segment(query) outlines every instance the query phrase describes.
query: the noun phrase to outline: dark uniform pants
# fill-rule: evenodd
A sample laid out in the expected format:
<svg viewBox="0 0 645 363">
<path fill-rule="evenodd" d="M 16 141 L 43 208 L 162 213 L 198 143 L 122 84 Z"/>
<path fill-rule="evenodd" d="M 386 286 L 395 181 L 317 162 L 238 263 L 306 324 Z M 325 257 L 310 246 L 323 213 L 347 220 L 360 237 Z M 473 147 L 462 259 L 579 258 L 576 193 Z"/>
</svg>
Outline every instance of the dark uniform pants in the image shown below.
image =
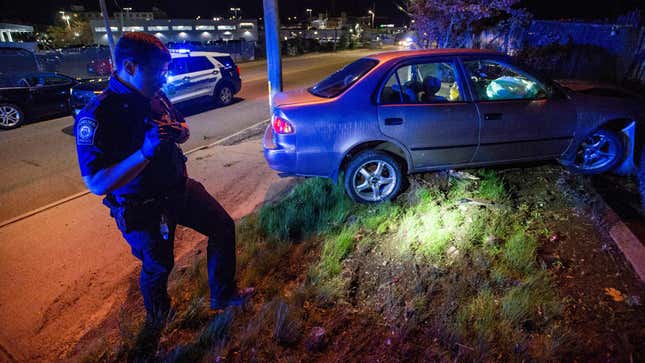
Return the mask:
<svg viewBox="0 0 645 363">
<path fill-rule="evenodd" d="M 149 216 L 139 220 L 134 227 L 126 225 L 129 221 L 114 215 L 120 230 L 131 247 L 133 255 L 142 261 L 142 268 L 140 276 L 140 285 L 146 309 L 149 315 L 156 317 L 169 311 L 170 303 L 167 288 L 168 277 L 174 265 L 174 256 L 173 251 L 175 230 L 177 224 L 191 228 L 208 237 L 207 252 L 207 261 L 208 277 L 212 303 L 229 295 L 235 290 L 235 228 L 234 221 L 224 209 L 206 190 L 202 184 L 189 178 L 187 181 L 185 191 L 167 199 L 158 213 L 149 213 Z M 163 238 L 160 229 L 160 213 L 166 215 L 169 232 L 167 240 Z M 122 208 L 119 213 L 125 213 Z"/>
</svg>

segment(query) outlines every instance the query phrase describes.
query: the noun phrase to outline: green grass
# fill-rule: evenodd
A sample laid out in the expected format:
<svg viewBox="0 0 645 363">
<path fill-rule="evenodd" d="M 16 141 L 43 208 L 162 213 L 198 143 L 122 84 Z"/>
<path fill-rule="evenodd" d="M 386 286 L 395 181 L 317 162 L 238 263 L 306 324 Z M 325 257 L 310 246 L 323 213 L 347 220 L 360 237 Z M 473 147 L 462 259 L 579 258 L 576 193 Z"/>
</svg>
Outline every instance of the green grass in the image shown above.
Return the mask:
<svg viewBox="0 0 645 363">
<path fill-rule="evenodd" d="M 357 241 L 356 236 L 358 228 L 355 224 L 341 229 L 339 233 L 333 235 L 326 238 L 323 244 L 320 260 L 318 264 L 313 267 L 309 277 L 315 282 L 319 282 L 323 280 L 332 278 L 338 274 L 342 268 L 342 262 L 354 247 Z"/>
<path fill-rule="evenodd" d="M 259 224 L 268 242 L 275 243 L 297 241 L 308 238 L 320 233 L 327 233 L 333 230 L 343 223 L 353 207 L 352 201 L 347 197 L 342 188 L 325 179 L 319 178 L 315 178 L 307 180 L 298 186 L 280 202 L 262 208 L 259 213 Z"/>
<path fill-rule="evenodd" d="M 537 265 L 537 251 L 544 232 L 529 228 L 530 210 L 513 207 L 507 184 L 494 171 L 478 171 L 480 180 L 441 179 L 439 174 L 426 175 L 397 200 L 377 205 L 360 205 L 352 203 L 345 195 L 342 187 L 323 179 L 309 179 L 297 186 L 282 200 L 244 218 L 237 225 L 238 260 L 240 285 L 260 286 L 263 300 L 245 327 L 240 328 L 237 345 L 242 353 L 263 345 L 269 352 L 277 343 L 285 348 L 298 344 L 308 327 L 302 307 L 305 300 L 320 307 L 330 306 L 347 294 L 349 270 L 343 274 L 344 263 L 351 255 L 353 263 L 364 263 L 387 252 L 393 263 L 378 265 L 382 275 L 372 276 L 377 286 L 388 286 L 383 293 L 364 303 L 393 325 L 392 329 L 405 336 L 414 336 L 415 329 L 431 328 L 438 333 L 439 342 L 448 352 L 461 345 L 459 359 L 467 361 L 505 361 L 556 360 L 569 334 L 554 325 L 561 313 L 560 301 L 549 275 Z M 175 329 L 203 329 L 195 342 L 176 348 L 169 357 L 169 362 L 200 361 L 207 353 L 225 346 L 233 319 L 233 314 L 220 316 L 207 324 L 203 301 L 208 292 L 203 258 L 177 277 L 171 295 L 183 296 Z M 285 298 L 284 268 L 291 254 L 303 244 L 319 255 L 313 264 L 304 267 L 307 275 L 289 298 Z"/>
</svg>

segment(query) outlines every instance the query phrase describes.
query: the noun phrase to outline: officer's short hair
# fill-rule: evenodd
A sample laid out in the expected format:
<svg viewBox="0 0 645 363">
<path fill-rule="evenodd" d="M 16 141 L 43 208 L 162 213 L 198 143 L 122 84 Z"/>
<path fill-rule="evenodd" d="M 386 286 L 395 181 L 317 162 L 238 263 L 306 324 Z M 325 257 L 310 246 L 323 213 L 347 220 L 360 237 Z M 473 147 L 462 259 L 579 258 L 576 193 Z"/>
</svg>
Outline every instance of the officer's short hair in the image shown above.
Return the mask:
<svg viewBox="0 0 645 363">
<path fill-rule="evenodd" d="M 170 53 L 164 44 L 157 38 L 153 35 L 141 32 L 129 32 L 122 35 L 117 43 L 115 49 L 115 55 L 116 69 L 119 70 L 122 66 L 124 60 L 130 60 L 136 64 L 148 64 L 152 60 L 171 61 Z"/>
</svg>

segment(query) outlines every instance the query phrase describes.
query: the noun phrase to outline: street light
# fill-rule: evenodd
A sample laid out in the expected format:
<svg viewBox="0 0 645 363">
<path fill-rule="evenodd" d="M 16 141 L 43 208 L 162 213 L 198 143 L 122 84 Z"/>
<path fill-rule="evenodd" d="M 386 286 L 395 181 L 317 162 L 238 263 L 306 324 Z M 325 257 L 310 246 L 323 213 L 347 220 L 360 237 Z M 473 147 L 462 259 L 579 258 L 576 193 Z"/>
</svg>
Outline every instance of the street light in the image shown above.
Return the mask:
<svg viewBox="0 0 645 363">
<path fill-rule="evenodd" d="M 307 7 L 306 11 L 308 14 L 308 18 L 310 22 L 311 20 L 312 9 L 308 8 Z"/>
<path fill-rule="evenodd" d="M 235 13 L 235 17 L 237 20 L 238 16 L 238 12 L 242 10 L 238 7 L 233 7 L 229 9 L 231 10 L 229 11 L 233 11 Z"/>
<path fill-rule="evenodd" d="M 63 11 L 59 11 L 59 12 L 61 15 L 61 19 L 65 21 L 67 25 L 69 31 L 70 30 L 71 30 L 70 20 L 70 16 L 69 15 L 65 15 L 65 12 Z"/>
<path fill-rule="evenodd" d="M 368 14 L 372 15 L 371 16 L 371 28 L 374 28 L 374 19 L 375 15 L 374 11 L 370 10 L 368 10 Z"/>
</svg>

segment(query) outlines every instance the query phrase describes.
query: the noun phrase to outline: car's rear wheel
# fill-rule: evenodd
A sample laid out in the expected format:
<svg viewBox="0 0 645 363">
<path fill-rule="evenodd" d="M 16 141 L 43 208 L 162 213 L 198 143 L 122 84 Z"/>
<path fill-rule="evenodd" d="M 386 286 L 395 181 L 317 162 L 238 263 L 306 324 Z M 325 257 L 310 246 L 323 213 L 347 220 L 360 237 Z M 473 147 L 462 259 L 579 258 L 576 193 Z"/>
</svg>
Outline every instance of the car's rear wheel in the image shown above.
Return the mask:
<svg viewBox="0 0 645 363">
<path fill-rule="evenodd" d="M 597 174 L 609 171 L 616 167 L 622 160 L 624 155 L 625 149 L 622 139 L 616 132 L 605 129 L 599 129 L 588 136 L 578 145 L 574 161 L 570 168 L 575 172 L 585 174 Z"/>
<path fill-rule="evenodd" d="M 23 124 L 24 120 L 24 114 L 21 109 L 17 106 L 13 104 L 5 103 L 0 103 L 0 129 L 11 129 L 19 127 Z"/>
<path fill-rule="evenodd" d="M 233 101 L 233 95 L 234 97 L 233 89 L 228 85 L 225 84 L 218 87 L 215 92 L 215 97 L 217 104 L 221 106 L 225 106 L 231 104 Z"/>
<path fill-rule="evenodd" d="M 390 155 L 384 152 L 372 150 L 368 150 L 360 153 L 353 158 L 349 163 L 345 171 L 345 189 L 349 196 L 354 200 L 361 203 L 377 203 L 394 198 L 400 191 L 403 177 L 400 164 Z"/>
</svg>

